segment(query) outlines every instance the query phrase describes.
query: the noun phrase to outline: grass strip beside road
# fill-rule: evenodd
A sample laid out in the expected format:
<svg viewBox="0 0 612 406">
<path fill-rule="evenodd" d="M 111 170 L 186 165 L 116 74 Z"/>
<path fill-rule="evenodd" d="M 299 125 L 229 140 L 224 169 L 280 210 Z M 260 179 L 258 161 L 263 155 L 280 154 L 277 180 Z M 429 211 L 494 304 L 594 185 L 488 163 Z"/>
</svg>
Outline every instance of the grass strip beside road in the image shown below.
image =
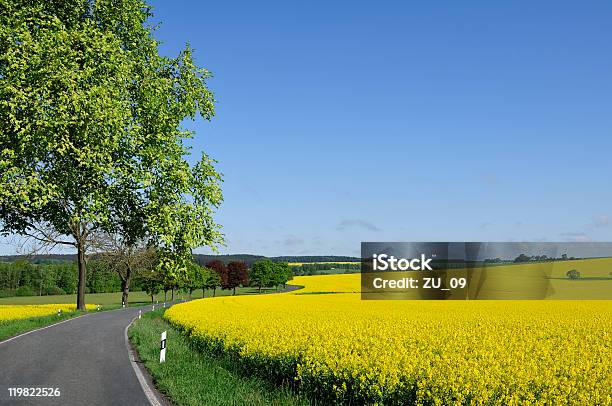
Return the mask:
<svg viewBox="0 0 612 406">
<path fill-rule="evenodd" d="M 230 359 L 199 352 L 181 333 L 162 318 L 164 308 L 145 314 L 130 327 L 128 334 L 142 361 L 152 376 L 157 389 L 173 402 L 181 406 L 202 405 L 236 405 L 240 404 L 257 405 L 306 405 L 310 403 L 294 395 L 289 388 L 278 388 L 259 378 L 242 375 Z M 167 344 L 166 363 L 159 364 L 160 333 L 167 330 Z"/>
<path fill-rule="evenodd" d="M 46 316 L 23 319 L 0 321 L 0 341 L 4 340 L 17 335 L 62 321 L 76 317 L 88 313 L 83 311 L 75 311 L 71 312 L 62 312 L 59 316 L 56 314 Z"/>
</svg>

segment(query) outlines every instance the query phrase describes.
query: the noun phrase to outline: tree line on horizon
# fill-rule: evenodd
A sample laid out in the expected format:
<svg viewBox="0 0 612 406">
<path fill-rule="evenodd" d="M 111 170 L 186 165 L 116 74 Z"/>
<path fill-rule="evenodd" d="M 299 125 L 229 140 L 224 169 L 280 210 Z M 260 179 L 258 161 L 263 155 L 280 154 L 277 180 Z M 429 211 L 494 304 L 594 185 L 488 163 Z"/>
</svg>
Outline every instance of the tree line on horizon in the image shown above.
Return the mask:
<svg viewBox="0 0 612 406">
<path fill-rule="evenodd" d="M 361 262 L 355 262 L 353 263 L 303 263 L 299 265 L 290 265 L 293 275 L 318 275 L 324 273 L 338 273 L 356 273 L 361 271 Z"/>
<path fill-rule="evenodd" d="M 191 296 L 193 291 L 199 289 L 212 291 L 214 297 L 217 289 L 232 290 L 234 295 L 237 287 L 257 287 L 260 293 L 262 288 L 271 288 L 285 285 L 293 276 L 291 269 L 286 263 L 273 262 L 268 259 L 262 259 L 255 262 L 250 269 L 244 261 L 232 261 L 227 264 L 219 260 L 208 261 L 203 267 L 192 261 L 188 266 L 187 271 L 177 278 L 156 270 L 155 265 L 149 262 L 148 266 L 135 269 L 127 283 L 127 289 L 123 269 L 98 258 L 90 260 L 86 284 L 86 293 L 100 293 L 123 292 L 122 299 L 123 303 L 129 303 L 129 291 L 145 291 L 151 297 L 163 291 L 166 301 L 170 292 L 170 300 L 174 300 L 174 291 L 186 291 Z M 21 259 L 10 263 L 0 262 L 0 297 L 23 296 L 35 296 L 73 294 L 77 292 L 77 282 L 78 268 L 75 262 L 36 264 Z"/>
</svg>

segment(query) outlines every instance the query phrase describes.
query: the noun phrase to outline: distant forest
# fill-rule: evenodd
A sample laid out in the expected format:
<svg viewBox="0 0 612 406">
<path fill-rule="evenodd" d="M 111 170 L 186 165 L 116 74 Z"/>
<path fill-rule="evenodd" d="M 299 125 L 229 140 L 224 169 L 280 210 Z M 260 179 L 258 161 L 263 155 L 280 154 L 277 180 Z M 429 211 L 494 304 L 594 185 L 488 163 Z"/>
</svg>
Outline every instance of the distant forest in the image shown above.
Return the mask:
<svg viewBox="0 0 612 406">
<path fill-rule="evenodd" d="M 67 255 L 54 254 L 52 255 L 22 256 L 17 255 L 9 256 L 0 256 L 0 297 L 73 294 L 78 290 L 76 283 L 78 274 L 75 255 Z M 302 263 L 288 268 L 293 275 L 316 275 L 328 273 L 350 273 L 359 271 L 359 264 L 351 264 L 343 263 L 329 264 L 331 262 L 357 262 L 358 258 L 342 256 L 284 256 L 269 258 L 274 262 L 297 262 Z M 89 261 L 85 290 L 86 293 L 104 293 L 121 291 L 122 282 L 118 274 L 102 261 L 96 260 Z M 226 264 L 235 261 L 243 261 L 250 269 L 255 261 L 266 257 L 262 256 L 245 254 L 231 255 L 208 255 L 196 254 L 193 261 L 202 266 L 213 260 L 220 260 Z M 136 277 L 129 282 L 130 291 L 145 290 L 146 278 Z M 322 264 L 316 262 L 327 262 L 328 264 Z"/>
<path fill-rule="evenodd" d="M 278 256 L 274 257 L 266 257 L 275 262 L 286 262 L 290 263 L 295 262 L 305 263 L 326 262 L 359 262 L 360 258 L 356 257 L 342 256 Z M 244 254 L 222 255 L 210 255 L 194 254 L 194 259 L 198 264 L 202 265 L 211 260 L 220 260 L 226 263 L 233 261 L 243 261 L 250 266 L 259 259 L 266 258 L 265 256 Z"/>
<path fill-rule="evenodd" d="M 51 254 L 47 255 L 38 255 L 27 257 L 22 255 L 0 256 L 0 262 L 13 262 L 19 259 L 27 259 L 30 263 L 37 264 L 48 264 L 62 262 L 69 262 L 76 261 L 76 254 Z M 324 262 L 359 262 L 361 258 L 346 256 L 276 256 L 278 257 L 267 257 L 275 262 L 301 262 L 305 263 Z M 203 265 L 212 260 L 220 260 L 227 264 L 232 261 L 244 261 L 249 267 L 258 259 L 266 258 L 265 256 L 248 254 L 212 255 L 194 254 L 194 261 L 200 265 Z"/>
</svg>

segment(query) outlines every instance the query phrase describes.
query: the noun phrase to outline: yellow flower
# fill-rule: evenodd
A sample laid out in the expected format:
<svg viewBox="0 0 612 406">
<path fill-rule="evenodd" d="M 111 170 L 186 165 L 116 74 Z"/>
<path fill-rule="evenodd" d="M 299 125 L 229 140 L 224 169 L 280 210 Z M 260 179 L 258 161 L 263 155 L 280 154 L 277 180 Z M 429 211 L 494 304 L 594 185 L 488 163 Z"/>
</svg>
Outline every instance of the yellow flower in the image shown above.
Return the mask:
<svg viewBox="0 0 612 406">
<path fill-rule="evenodd" d="M 63 312 L 71 312 L 75 311 L 76 307 L 75 305 L 61 304 L 46 304 L 42 305 L 0 305 L 0 321 L 4 321 L 37 317 L 45 316 L 55 314 L 60 310 Z M 85 306 L 88 310 L 92 310 L 97 307 L 93 303 Z"/>
<path fill-rule="evenodd" d="M 294 382 L 299 389 L 322 398 L 325 402 L 383 404 L 393 403 L 442 404 L 609 404 L 612 385 L 612 301 L 452 301 L 382 300 L 361 301 L 359 291 L 359 274 L 296 277 L 292 283 L 306 287 L 290 293 L 269 295 L 208 298 L 173 306 L 164 314 L 168 320 L 190 332 L 192 338 L 211 348 L 233 353 L 242 361 L 279 381 Z"/>
</svg>

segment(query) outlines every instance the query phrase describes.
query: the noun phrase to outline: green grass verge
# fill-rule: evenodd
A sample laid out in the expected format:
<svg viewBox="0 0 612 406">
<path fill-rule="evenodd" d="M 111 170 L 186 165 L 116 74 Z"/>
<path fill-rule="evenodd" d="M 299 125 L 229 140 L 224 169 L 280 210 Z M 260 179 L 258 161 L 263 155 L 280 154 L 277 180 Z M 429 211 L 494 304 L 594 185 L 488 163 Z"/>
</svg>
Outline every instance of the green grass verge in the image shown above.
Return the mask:
<svg viewBox="0 0 612 406">
<path fill-rule="evenodd" d="M 197 351 L 181 333 L 162 318 L 163 309 L 147 313 L 129 328 L 129 338 L 138 351 L 139 357 L 151 374 L 158 390 L 168 397 L 171 401 L 181 406 L 202 405 L 309 405 L 307 401 L 294 394 L 287 388 L 274 387 L 267 382 L 259 378 L 241 375 L 235 365 L 227 358 L 211 355 Z M 159 364 L 159 351 L 160 335 L 162 331 L 167 331 L 167 348 L 166 363 Z"/>
</svg>

